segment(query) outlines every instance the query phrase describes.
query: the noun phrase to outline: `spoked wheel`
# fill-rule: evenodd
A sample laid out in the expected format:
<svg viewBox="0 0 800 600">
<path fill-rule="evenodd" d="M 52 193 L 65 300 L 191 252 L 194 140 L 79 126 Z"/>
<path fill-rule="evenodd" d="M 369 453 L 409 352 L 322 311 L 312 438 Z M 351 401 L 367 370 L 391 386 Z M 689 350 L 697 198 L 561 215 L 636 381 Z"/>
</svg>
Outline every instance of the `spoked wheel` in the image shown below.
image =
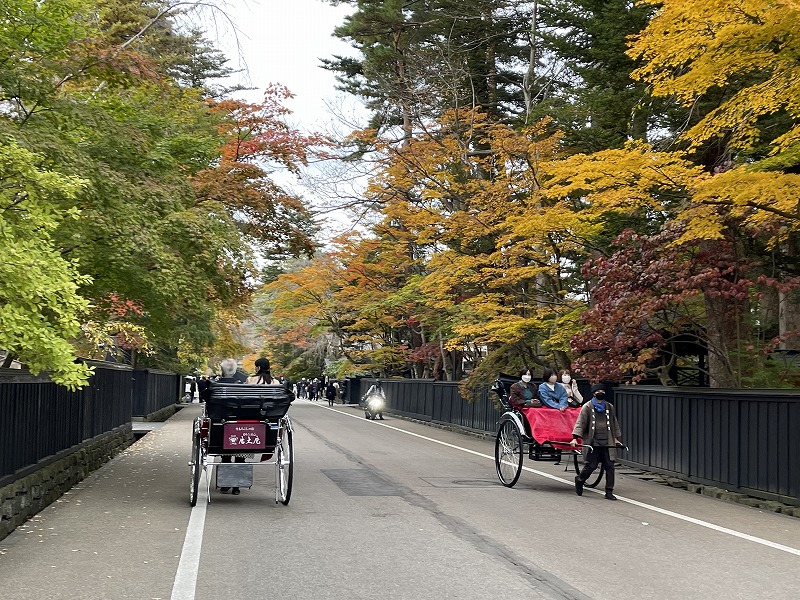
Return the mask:
<svg viewBox="0 0 800 600">
<path fill-rule="evenodd" d="M 501 426 L 497 435 L 495 447 L 495 463 L 498 476 L 502 484 L 507 487 L 513 487 L 519 479 L 521 473 L 523 460 L 523 452 L 521 432 L 513 421 L 507 420 Z"/>
<path fill-rule="evenodd" d="M 203 458 L 202 445 L 199 430 L 194 433 L 193 439 L 190 468 L 191 479 L 190 482 L 190 504 L 193 508 L 197 503 L 200 479 L 203 468 Z"/>
<path fill-rule="evenodd" d="M 291 496 L 293 477 L 293 466 L 294 460 L 292 438 L 292 432 L 289 426 L 284 426 L 281 431 L 281 436 L 276 451 L 277 455 L 276 460 L 276 503 L 280 502 L 285 505 L 288 505 Z"/>
<path fill-rule="evenodd" d="M 587 487 L 591 488 L 595 488 L 599 484 L 602 479 L 604 474 L 605 468 L 602 462 L 598 465 L 597 469 L 584 484 Z"/>
</svg>

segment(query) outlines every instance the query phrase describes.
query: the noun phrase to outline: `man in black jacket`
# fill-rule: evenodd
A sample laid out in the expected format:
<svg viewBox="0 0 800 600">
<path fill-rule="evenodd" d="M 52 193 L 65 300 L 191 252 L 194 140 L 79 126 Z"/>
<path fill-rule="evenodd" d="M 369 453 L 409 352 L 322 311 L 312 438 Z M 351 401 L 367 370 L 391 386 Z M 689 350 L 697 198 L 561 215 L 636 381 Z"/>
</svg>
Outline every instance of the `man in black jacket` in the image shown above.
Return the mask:
<svg viewBox="0 0 800 600">
<path fill-rule="evenodd" d="M 606 482 L 605 491 L 605 498 L 609 500 L 617 500 L 613 493 L 615 480 L 614 463 L 610 454 L 610 449 L 616 446 L 622 446 L 620 440 L 622 433 L 616 417 L 614 407 L 605 400 L 605 386 L 601 384 L 596 384 L 591 387 L 592 399 L 584 404 L 574 427 L 571 445 L 575 447 L 578 439 L 582 439 L 584 445 L 590 445 L 593 449 L 587 454 L 584 466 L 579 475 L 575 476 L 575 487 L 577 495 L 582 495 L 584 483 L 589 478 L 601 461 L 604 465 Z"/>
</svg>

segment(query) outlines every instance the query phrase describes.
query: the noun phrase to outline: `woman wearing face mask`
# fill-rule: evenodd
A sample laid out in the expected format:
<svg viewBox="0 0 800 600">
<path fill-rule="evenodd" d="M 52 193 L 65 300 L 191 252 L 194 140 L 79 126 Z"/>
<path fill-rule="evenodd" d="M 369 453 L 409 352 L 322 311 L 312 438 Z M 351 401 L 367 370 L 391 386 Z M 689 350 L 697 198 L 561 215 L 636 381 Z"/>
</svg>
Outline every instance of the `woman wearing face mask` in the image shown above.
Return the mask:
<svg viewBox="0 0 800 600">
<path fill-rule="evenodd" d="M 565 387 L 557 382 L 557 373 L 552 369 L 549 368 L 544 370 L 543 379 L 543 383 L 540 384 L 538 389 L 539 393 L 539 397 L 544 404 L 552 408 L 558 409 L 562 412 L 568 408 L 567 393 Z"/>
<path fill-rule="evenodd" d="M 529 368 L 523 368 L 520 374 L 520 380 L 512 385 L 510 391 L 509 399 L 512 405 L 519 408 L 541 407 L 541 403 L 538 398 L 535 385 L 531 383 L 532 376 Z"/>
<path fill-rule="evenodd" d="M 583 397 L 578 388 L 577 382 L 571 377 L 570 369 L 561 370 L 561 382 L 566 392 L 569 407 L 579 407 L 583 402 Z"/>
</svg>

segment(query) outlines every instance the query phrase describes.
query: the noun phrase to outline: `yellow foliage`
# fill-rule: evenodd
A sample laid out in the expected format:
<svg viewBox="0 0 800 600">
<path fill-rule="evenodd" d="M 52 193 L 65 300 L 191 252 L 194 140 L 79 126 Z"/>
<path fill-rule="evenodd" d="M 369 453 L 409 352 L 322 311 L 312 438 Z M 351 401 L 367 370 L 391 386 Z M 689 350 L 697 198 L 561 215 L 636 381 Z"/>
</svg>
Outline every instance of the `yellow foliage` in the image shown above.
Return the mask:
<svg viewBox="0 0 800 600">
<path fill-rule="evenodd" d="M 673 96 L 688 106 L 714 88 L 730 87 L 734 94 L 683 135 L 693 148 L 708 140 L 724 136 L 732 148 L 747 150 L 759 142 L 760 134 L 756 126 L 760 118 L 783 110 L 796 120 L 800 115 L 800 63 L 797 59 L 800 30 L 800 11 L 796 0 L 643 0 L 660 8 L 649 25 L 632 44 L 629 54 L 634 58 L 644 61 L 644 65 L 633 73 L 634 78 L 650 83 L 655 96 Z M 785 147 L 786 139 L 774 146 L 776 152 Z"/>
<path fill-rule="evenodd" d="M 696 205 L 689 213 L 694 220 L 706 220 L 718 227 L 721 223 L 720 212 L 738 220 L 755 235 L 766 237 L 768 249 L 784 241 L 794 232 L 800 231 L 800 175 L 755 171 L 740 167 L 715 176 L 700 180 L 695 188 L 693 197 Z"/>
</svg>

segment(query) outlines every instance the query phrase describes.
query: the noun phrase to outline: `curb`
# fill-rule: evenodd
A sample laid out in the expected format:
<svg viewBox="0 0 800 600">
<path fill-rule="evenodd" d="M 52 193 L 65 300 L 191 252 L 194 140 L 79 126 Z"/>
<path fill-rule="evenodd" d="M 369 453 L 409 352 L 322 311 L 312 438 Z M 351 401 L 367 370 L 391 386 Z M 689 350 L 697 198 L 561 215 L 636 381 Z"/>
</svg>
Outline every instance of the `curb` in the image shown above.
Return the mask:
<svg viewBox="0 0 800 600">
<path fill-rule="evenodd" d="M 697 484 L 672 476 L 668 476 L 642 470 L 637 467 L 628 466 L 623 463 L 617 464 L 625 468 L 616 472 L 642 480 L 681 489 L 731 503 L 747 506 L 761 510 L 783 514 L 791 517 L 800 518 L 800 506 L 794 506 L 771 500 L 767 500 L 709 485 Z M 453 424 L 441 424 L 408 417 L 388 410 L 385 412 L 395 418 L 488 441 L 496 438 L 494 433 L 477 431 Z"/>
</svg>

